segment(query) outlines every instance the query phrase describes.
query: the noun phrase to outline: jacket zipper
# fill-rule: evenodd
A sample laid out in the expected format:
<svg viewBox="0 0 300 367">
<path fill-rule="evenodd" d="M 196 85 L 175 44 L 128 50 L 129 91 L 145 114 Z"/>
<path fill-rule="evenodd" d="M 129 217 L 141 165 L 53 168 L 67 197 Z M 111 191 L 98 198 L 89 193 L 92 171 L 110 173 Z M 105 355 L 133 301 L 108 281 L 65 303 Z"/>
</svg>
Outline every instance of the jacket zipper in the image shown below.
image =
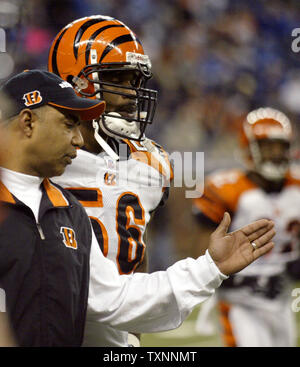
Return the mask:
<svg viewBox="0 0 300 367">
<path fill-rule="evenodd" d="M 41 226 L 40 223 L 36 223 L 39 234 L 41 239 L 44 240 L 45 240 L 45 235 L 44 234 Z"/>
<path fill-rule="evenodd" d="M 44 310 L 41 305 L 47 305 L 47 295 L 46 291 L 47 285 L 45 266 L 44 256 L 43 251 L 44 244 L 45 243 L 41 242 L 45 240 L 45 236 L 40 223 L 36 222 L 36 227 L 38 231 L 41 240 L 42 241 L 39 241 L 38 252 L 40 260 L 40 267 L 41 275 L 40 273 L 41 291 L 41 299 L 40 322 L 40 336 L 41 344 L 47 346 L 49 341 L 48 338 L 48 329 L 47 322 L 45 316 Z"/>
</svg>

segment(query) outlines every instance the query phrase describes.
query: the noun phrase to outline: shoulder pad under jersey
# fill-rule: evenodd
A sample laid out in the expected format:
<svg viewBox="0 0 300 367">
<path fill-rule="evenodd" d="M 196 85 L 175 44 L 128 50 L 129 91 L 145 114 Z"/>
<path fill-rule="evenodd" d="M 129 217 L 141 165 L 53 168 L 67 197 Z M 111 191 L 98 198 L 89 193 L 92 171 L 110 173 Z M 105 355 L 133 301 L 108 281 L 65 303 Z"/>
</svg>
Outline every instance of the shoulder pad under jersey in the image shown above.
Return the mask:
<svg viewBox="0 0 300 367">
<path fill-rule="evenodd" d="M 159 145 L 153 141 L 147 138 L 144 140 L 139 142 L 126 139 L 123 140 L 128 146 L 130 150 L 130 154 L 129 159 L 134 159 L 144 163 L 152 167 L 158 171 L 165 179 L 169 181 L 173 180 L 173 169 L 169 159 L 168 153 Z"/>
</svg>

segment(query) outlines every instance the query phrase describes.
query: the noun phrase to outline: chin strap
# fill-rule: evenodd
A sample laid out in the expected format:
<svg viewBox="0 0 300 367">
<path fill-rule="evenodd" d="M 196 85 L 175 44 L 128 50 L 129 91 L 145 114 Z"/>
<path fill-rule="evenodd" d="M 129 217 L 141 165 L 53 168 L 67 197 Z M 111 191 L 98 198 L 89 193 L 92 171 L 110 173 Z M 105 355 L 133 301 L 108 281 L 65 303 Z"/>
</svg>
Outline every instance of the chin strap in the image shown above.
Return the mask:
<svg viewBox="0 0 300 367">
<path fill-rule="evenodd" d="M 99 123 L 95 120 L 92 121 L 92 122 L 94 130 L 94 137 L 98 143 L 103 149 L 113 160 L 117 161 L 119 160 L 119 156 L 115 152 L 100 135 L 99 132 Z M 96 63 L 97 63 L 97 52 L 95 49 L 91 49 L 90 58 L 90 60 L 91 64 Z M 99 80 L 97 72 L 92 74 L 93 80 L 97 81 Z M 100 94 L 96 94 L 97 98 L 100 99 Z"/>
<path fill-rule="evenodd" d="M 122 118 L 121 114 L 115 112 L 111 112 L 105 115 L 102 115 L 99 121 L 99 125 L 106 135 L 110 136 L 114 138 L 120 139 L 120 137 L 126 137 L 129 139 L 131 138 L 129 137 L 136 138 L 139 136 L 139 129 L 136 121 L 128 121 Z"/>
<path fill-rule="evenodd" d="M 94 130 L 94 136 L 99 145 L 103 148 L 103 149 L 113 160 L 118 161 L 119 159 L 119 157 L 103 138 L 100 136 L 99 131 L 99 125 L 97 121 L 95 120 L 92 121 L 92 122 Z"/>
</svg>

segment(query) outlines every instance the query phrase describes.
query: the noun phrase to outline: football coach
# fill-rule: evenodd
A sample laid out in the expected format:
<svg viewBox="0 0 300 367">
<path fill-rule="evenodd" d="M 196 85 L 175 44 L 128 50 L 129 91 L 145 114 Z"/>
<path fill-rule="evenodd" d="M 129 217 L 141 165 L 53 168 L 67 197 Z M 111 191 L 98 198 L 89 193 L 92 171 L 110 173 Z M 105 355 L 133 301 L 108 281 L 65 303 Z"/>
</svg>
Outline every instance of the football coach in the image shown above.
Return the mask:
<svg viewBox="0 0 300 367">
<path fill-rule="evenodd" d="M 76 156 L 76 151 L 84 144 L 79 128 L 79 124 L 99 117 L 104 110 L 106 103 L 78 97 L 70 84 L 51 73 L 33 69 L 14 76 L 3 85 L 2 93 L 13 101 L 13 109 L 6 110 L 5 103 L 1 108 L 5 143 L 0 146 L 0 153 L 3 157 L 0 186 L 0 198 L 5 211 L 0 227 L 0 285 L 5 290 L 7 310 L 18 346 L 80 346 L 82 342 L 87 311 L 97 321 L 130 332 L 154 332 L 172 329 L 178 327 L 194 307 L 211 296 L 224 279 L 248 265 L 273 248 L 271 240 L 275 233 L 273 222 L 262 219 L 232 233 L 227 233 L 230 222 L 229 214 L 225 213 L 223 220 L 211 237 L 207 252 L 197 259 L 187 259 L 179 261 L 165 271 L 148 274 L 119 275 L 115 265 L 102 255 L 92 230 L 89 219 L 80 203 L 67 191 L 51 182 L 49 178 L 62 174 L 65 168 Z"/>
</svg>

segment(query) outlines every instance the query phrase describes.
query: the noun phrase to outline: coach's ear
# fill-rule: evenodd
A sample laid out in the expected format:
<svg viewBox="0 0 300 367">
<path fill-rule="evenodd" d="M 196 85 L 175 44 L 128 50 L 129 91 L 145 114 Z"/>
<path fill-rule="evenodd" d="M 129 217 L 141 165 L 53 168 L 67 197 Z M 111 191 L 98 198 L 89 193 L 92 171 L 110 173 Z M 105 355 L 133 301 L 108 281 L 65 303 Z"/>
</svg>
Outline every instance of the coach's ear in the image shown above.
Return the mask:
<svg viewBox="0 0 300 367">
<path fill-rule="evenodd" d="M 19 123 L 19 127 L 25 136 L 29 138 L 32 136 L 33 128 L 34 130 L 35 123 L 38 119 L 38 116 L 32 110 L 28 109 L 24 109 L 19 113 L 18 117 L 19 117 L 18 121 Z"/>
</svg>

